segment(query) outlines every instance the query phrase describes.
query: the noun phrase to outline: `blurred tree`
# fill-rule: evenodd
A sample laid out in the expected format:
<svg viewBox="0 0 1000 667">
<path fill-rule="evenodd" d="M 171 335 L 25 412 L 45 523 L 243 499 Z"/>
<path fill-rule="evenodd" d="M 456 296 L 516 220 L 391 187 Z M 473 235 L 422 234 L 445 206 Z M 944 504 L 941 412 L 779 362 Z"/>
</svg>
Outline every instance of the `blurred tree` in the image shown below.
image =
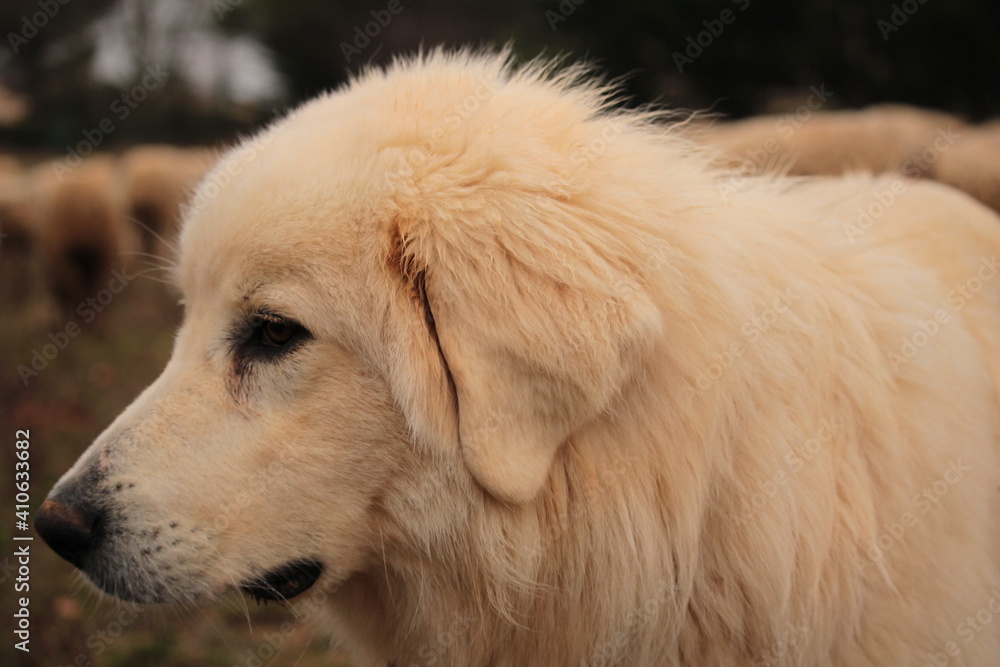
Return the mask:
<svg viewBox="0 0 1000 667">
<path fill-rule="evenodd" d="M 212 141 L 252 129 L 271 109 L 239 105 L 232 99 L 230 82 L 217 83 L 218 90 L 197 90 L 192 76 L 213 66 L 217 75 L 235 53 L 234 46 L 212 36 L 222 36 L 211 17 L 211 7 L 201 0 L 92 0 L 86 3 L 69 0 L 10 0 L 0 8 L 0 24 L 6 48 L 0 49 L 0 83 L 16 94 L 27 96 L 31 114 L 17 127 L 0 129 L 0 138 L 19 145 L 61 151 L 97 136 L 93 143 L 101 150 L 142 140 L 187 143 Z M 98 128 L 109 121 L 115 129 L 99 137 Z M 192 62 L 194 56 L 212 56 L 213 63 Z"/>
<path fill-rule="evenodd" d="M 439 44 L 501 44 L 512 39 L 520 55 L 567 53 L 594 60 L 613 77 L 624 76 L 625 88 L 638 103 L 657 100 L 685 108 L 711 109 L 742 116 L 803 96 L 810 86 L 824 84 L 835 93 L 831 106 L 852 107 L 883 101 L 901 101 L 956 111 L 978 117 L 1000 114 L 1000 100 L 994 84 L 1000 74 L 1000 42 L 994 35 L 1000 20 L 1000 4 L 961 0 L 946 3 L 923 0 L 817 0 L 807 3 L 787 0 L 677 0 L 656 3 L 645 0 L 519 0 L 515 2 L 480 4 L 433 0 L 419 4 L 398 0 L 402 9 L 386 25 L 364 33 L 389 2 L 349 0 L 335 3 L 322 0 L 215 0 L 227 4 L 219 19 L 228 30 L 252 34 L 272 49 L 289 80 L 293 98 L 299 99 L 336 85 L 367 62 L 380 63 L 397 54 Z M 345 56 L 343 44 L 356 47 Z"/>
<path fill-rule="evenodd" d="M 668 3 L 651 3 L 638 0 L 586 0 L 553 32 L 569 50 L 597 57 L 615 75 L 631 73 L 626 85 L 639 101 L 658 99 L 683 107 L 701 109 L 710 107 L 735 115 L 758 113 L 775 100 L 802 95 L 810 86 L 824 84 L 835 93 L 832 106 L 855 107 L 881 101 L 901 101 L 983 117 L 1000 114 L 1000 95 L 995 84 L 1000 76 L 1000 40 L 996 40 L 996 26 L 1000 24 L 1000 4 L 957 0 L 945 3 L 922 0 L 816 0 L 806 3 L 789 0 L 673 0 Z M 558 7 L 557 2 L 538 2 L 539 9 Z M 695 57 L 685 64 L 688 48 Z M 727 10 L 730 23 L 720 21 Z"/>
<path fill-rule="evenodd" d="M 57 0 L 5 0 L 0 6 L 0 33 L 3 37 L 4 48 L 0 48 L 0 80 L 13 92 L 27 95 L 30 100 L 31 114 L 27 121 L 27 136 L 36 141 L 45 135 L 47 127 L 72 126 L 82 119 L 93 115 L 95 84 L 89 76 L 90 58 L 93 52 L 93 42 L 88 33 L 88 27 L 113 4 L 113 0 L 92 0 L 88 2 L 69 2 L 62 4 Z"/>
<path fill-rule="evenodd" d="M 834 92 L 828 108 L 860 106 L 882 101 L 899 101 L 958 112 L 976 119 L 1000 115 L 1000 43 L 995 34 L 1000 21 L 1000 4 L 961 0 L 946 2 L 923 0 L 683 0 L 513 0 L 507 3 L 471 3 L 449 0 L 113 0 L 6 0 L 0 8 L 0 25 L 9 47 L 0 51 L 0 82 L 30 97 L 32 112 L 17 133 L 22 143 L 44 143 L 59 150 L 107 115 L 109 106 L 150 60 L 207 71 L 210 52 L 196 50 L 192 35 L 211 30 L 250 50 L 262 44 L 273 56 L 293 103 L 339 84 L 367 64 L 380 64 L 397 55 L 435 46 L 513 44 L 519 57 L 562 54 L 594 61 L 608 76 L 619 78 L 634 104 L 655 100 L 675 107 L 713 110 L 735 116 L 794 108 L 815 85 Z M 204 92 L 180 76 L 172 76 L 153 101 L 110 140 L 119 144 L 142 139 L 205 141 L 246 129 L 269 116 L 273 101 L 218 103 L 224 95 Z M 94 58 L 114 35 L 125 44 L 126 75 L 115 81 L 98 81 L 92 77 Z M 221 70 L 212 84 L 224 92 L 241 71 Z M 242 58 L 243 78 L 263 77 Z M 119 21 L 108 30 L 109 15 Z"/>
<path fill-rule="evenodd" d="M 539 21 L 542 17 L 531 0 L 516 0 L 506 3 L 463 3 L 446 0 L 428 0 L 419 4 L 406 0 L 388 0 L 332 2 L 328 0 L 216 0 L 220 23 L 231 32 L 252 34 L 276 54 L 279 68 L 285 74 L 293 99 L 302 99 L 336 86 L 367 63 L 382 63 L 397 55 L 435 46 L 498 45 L 519 37 L 519 22 L 529 18 Z"/>
</svg>

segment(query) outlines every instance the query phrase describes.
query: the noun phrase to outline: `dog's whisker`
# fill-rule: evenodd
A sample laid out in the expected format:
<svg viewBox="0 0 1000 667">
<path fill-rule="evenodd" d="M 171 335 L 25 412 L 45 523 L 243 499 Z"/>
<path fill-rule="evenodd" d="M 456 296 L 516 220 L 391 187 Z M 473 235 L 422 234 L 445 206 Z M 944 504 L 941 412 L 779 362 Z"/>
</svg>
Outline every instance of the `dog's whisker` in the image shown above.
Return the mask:
<svg viewBox="0 0 1000 667">
<path fill-rule="evenodd" d="M 218 549 L 218 547 L 214 540 L 205 540 L 203 543 L 212 551 L 204 555 L 209 567 L 215 566 L 230 582 L 234 591 L 239 591 L 240 588 L 239 583 L 230 570 L 226 565 L 226 560 Z M 237 594 L 238 604 L 233 610 L 241 611 L 247 622 L 248 631 L 252 633 L 253 629 L 251 617 L 244 596 Z"/>
<path fill-rule="evenodd" d="M 162 273 L 169 276 L 174 275 L 175 271 L 174 267 L 157 264 L 145 259 L 141 260 L 140 271 L 148 271 L 152 273 Z"/>
<path fill-rule="evenodd" d="M 141 278 L 165 285 L 169 287 L 173 287 L 177 284 L 172 279 L 168 278 L 166 279 L 157 277 L 157 273 L 167 270 L 157 268 L 139 272 L 135 274 L 135 277 Z"/>
<path fill-rule="evenodd" d="M 138 257 L 159 262 L 159 265 L 171 268 L 177 268 L 177 261 L 158 254 L 145 251 L 135 250 L 120 250 L 118 254 L 121 255 Z"/>
<path fill-rule="evenodd" d="M 315 639 L 318 632 L 318 627 L 314 624 L 310 632 L 309 639 L 303 643 L 303 648 L 298 658 L 293 662 L 291 667 L 296 667 L 301 661 L 308 651 Z"/>
<path fill-rule="evenodd" d="M 240 589 L 240 584 L 229 568 L 225 566 L 226 561 L 218 549 L 217 546 L 213 540 L 210 545 L 217 555 L 217 560 L 223 573 L 229 580 L 234 590 L 238 592 Z M 253 626 L 248 606 L 246 602 L 245 596 L 237 594 L 237 597 L 242 608 L 243 614 L 247 623 L 248 631 L 253 633 Z"/>
<path fill-rule="evenodd" d="M 179 255 L 179 249 L 175 243 L 167 240 L 156 231 L 136 218 L 128 215 L 127 220 L 132 223 L 140 227 L 152 236 L 158 240 L 166 247 L 175 253 L 175 255 Z"/>
</svg>

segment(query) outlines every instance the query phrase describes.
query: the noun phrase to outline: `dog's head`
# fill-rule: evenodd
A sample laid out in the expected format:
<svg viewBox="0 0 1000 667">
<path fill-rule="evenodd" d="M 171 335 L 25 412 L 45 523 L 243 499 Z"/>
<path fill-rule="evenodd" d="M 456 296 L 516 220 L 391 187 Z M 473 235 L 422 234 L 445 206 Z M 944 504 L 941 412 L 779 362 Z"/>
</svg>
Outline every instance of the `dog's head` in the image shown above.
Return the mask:
<svg viewBox="0 0 1000 667">
<path fill-rule="evenodd" d="M 638 222 L 646 203 L 618 185 L 615 167 L 654 138 L 639 119 L 602 113 L 603 94 L 533 68 L 513 73 L 502 59 L 436 55 L 367 75 L 344 90 L 313 101 L 226 156 L 200 185 L 183 230 L 179 279 L 186 311 L 172 357 L 163 373 L 96 441 L 52 491 L 36 522 L 43 537 L 106 592 L 139 602 L 196 599 L 236 585 L 262 597 L 292 597 L 324 576 L 334 583 L 373 566 L 385 544 L 382 533 L 409 523 L 427 535 L 460 521 L 469 504 L 512 506 L 532 502 L 549 477 L 563 441 L 607 410 L 634 377 L 662 321 L 643 284 L 669 253 Z"/>
</svg>

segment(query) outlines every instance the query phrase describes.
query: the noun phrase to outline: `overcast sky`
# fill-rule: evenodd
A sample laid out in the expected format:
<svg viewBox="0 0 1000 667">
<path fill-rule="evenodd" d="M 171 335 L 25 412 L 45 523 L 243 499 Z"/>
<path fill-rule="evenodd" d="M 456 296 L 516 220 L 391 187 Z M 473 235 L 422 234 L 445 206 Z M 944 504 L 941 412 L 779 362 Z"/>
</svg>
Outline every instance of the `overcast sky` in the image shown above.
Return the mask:
<svg viewBox="0 0 1000 667">
<path fill-rule="evenodd" d="M 284 89 L 280 76 L 267 49 L 251 38 L 230 36 L 218 31 L 215 22 L 213 2 L 193 0 L 121 0 L 113 11 L 94 25 L 96 48 L 92 72 L 98 80 L 116 85 L 124 85 L 132 81 L 135 74 L 151 64 L 157 64 L 187 81 L 196 92 L 219 101 L 232 101 L 242 103 L 257 103 L 277 99 L 283 95 Z M 132 35 L 144 35 L 145 39 L 135 39 Z"/>
</svg>

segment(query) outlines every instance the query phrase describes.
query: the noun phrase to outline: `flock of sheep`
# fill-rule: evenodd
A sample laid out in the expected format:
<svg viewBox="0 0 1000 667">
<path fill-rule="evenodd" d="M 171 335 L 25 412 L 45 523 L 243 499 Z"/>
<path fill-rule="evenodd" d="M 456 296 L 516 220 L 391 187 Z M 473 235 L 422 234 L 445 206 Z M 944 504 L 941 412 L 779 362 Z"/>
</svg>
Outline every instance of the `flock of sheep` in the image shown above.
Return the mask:
<svg viewBox="0 0 1000 667">
<path fill-rule="evenodd" d="M 795 112 L 781 115 L 755 117 L 732 123 L 694 124 L 694 139 L 710 144 L 722 152 L 727 163 L 745 175 L 777 170 L 794 175 L 837 175 L 853 171 L 877 173 L 895 171 L 912 178 L 930 178 L 962 190 L 995 209 L 1000 210 L 1000 119 L 976 126 L 947 113 L 894 104 L 885 104 L 852 111 L 816 112 L 804 105 Z"/>
<path fill-rule="evenodd" d="M 84 299 L 107 285 L 113 270 L 172 259 L 171 245 L 186 197 L 214 162 L 214 150 L 151 145 L 136 147 L 117 157 L 109 154 L 90 156 L 71 168 L 58 159 L 26 167 L 13 157 L 0 157 L 0 246 L 5 254 L 18 253 L 39 257 L 52 297 L 66 311 L 71 311 Z"/>
<path fill-rule="evenodd" d="M 185 198 L 214 162 L 215 150 L 152 145 L 135 147 L 120 156 L 104 155 L 89 157 L 70 169 L 58 160 L 29 166 L 10 156 L 0 156 L 0 247 L 7 253 L 22 251 L 40 259 L 51 295 L 67 311 L 106 285 L 114 269 L 136 264 L 140 257 L 172 259 L 171 240 L 175 236 Z M 819 112 L 805 105 L 792 114 L 755 117 L 736 122 L 690 123 L 693 139 L 713 147 L 738 176 L 778 170 L 795 175 L 838 174 L 850 171 L 897 171 L 910 177 L 935 179 L 963 190 L 1000 211 L 1000 121 L 975 126 L 948 114 L 898 105 L 881 105 L 855 111 Z"/>
</svg>

